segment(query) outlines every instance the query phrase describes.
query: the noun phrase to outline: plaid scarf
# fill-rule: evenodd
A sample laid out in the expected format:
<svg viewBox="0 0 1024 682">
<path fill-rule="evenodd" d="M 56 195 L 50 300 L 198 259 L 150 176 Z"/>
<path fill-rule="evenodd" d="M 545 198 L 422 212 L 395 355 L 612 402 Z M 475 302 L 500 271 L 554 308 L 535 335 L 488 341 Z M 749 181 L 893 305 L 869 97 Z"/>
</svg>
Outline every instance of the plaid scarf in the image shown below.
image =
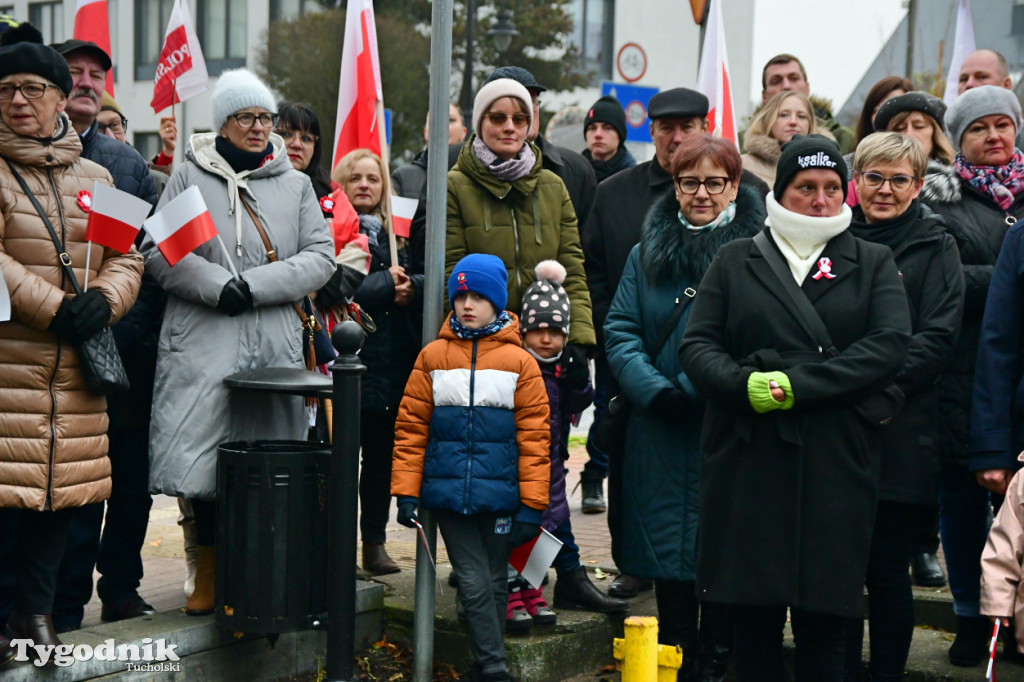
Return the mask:
<svg viewBox="0 0 1024 682">
<path fill-rule="evenodd" d="M 478 329 L 470 329 L 464 326 L 458 319 L 454 312 L 449 316 L 449 323 L 452 330 L 459 338 L 466 340 L 478 339 L 496 333 L 509 323 L 511 319 L 508 312 L 503 310 L 494 321 L 483 327 Z"/>
<path fill-rule="evenodd" d="M 1024 153 L 1016 149 L 1008 163 L 1003 166 L 972 166 L 965 158 L 962 152 L 957 152 L 953 166 L 957 175 L 978 191 L 988 196 L 1004 211 L 1008 210 L 1017 196 L 1024 192 Z"/>
</svg>

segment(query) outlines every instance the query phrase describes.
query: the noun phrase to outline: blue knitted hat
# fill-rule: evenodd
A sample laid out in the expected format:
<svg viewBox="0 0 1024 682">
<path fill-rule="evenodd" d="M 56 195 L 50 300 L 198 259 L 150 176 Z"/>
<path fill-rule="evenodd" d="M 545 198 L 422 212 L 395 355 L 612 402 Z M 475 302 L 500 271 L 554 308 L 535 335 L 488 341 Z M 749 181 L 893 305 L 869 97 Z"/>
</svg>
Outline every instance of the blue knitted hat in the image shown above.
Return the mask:
<svg viewBox="0 0 1024 682">
<path fill-rule="evenodd" d="M 507 301 L 507 271 L 501 259 L 493 255 L 479 253 L 467 255 L 456 264 L 448 281 L 449 304 L 454 308 L 454 299 L 459 292 L 465 291 L 474 292 L 486 298 L 495 308 L 498 314 L 505 309 Z"/>
</svg>

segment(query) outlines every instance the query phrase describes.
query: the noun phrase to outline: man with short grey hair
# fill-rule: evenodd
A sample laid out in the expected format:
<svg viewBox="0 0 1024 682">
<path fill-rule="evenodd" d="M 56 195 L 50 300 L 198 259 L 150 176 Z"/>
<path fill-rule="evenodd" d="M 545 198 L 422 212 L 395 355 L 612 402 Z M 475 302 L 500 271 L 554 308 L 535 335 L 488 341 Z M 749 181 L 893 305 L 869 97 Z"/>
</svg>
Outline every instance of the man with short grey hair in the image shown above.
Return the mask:
<svg viewBox="0 0 1024 682">
<path fill-rule="evenodd" d="M 962 95 L 967 90 L 984 85 L 992 85 L 1012 90 L 1012 81 L 1009 75 L 1008 63 L 1005 57 L 998 52 L 990 49 L 980 49 L 968 54 L 961 65 L 958 81 L 958 95 Z M 1017 148 L 1024 148 L 1024 128 L 1018 132 L 1015 142 Z"/>
</svg>

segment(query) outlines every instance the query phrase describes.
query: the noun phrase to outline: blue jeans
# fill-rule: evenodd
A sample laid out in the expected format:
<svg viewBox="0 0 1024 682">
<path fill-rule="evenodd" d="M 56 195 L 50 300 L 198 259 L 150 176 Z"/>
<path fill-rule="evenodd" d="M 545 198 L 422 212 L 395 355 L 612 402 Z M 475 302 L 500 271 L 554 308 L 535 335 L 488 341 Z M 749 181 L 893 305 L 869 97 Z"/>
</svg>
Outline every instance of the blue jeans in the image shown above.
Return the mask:
<svg viewBox="0 0 1024 682">
<path fill-rule="evenodd" d="M 608 413 L 607 405 L 609 381 L 611 377 L 610 370 L 604 355 L 600 353 L 595 360 L 594 393 L 594 414 L 593 421 L 589 430 L 586 448 L 589 458 L 584 467 L 584 473 L 599 475 L 602 479 L 607 476 L 608 466 L 608 456 L 594 444 L 596 430 L 601 420 L 607 417 Z"/>
<path fill-rule="evenodd" d="M 551 532 L 563 544 L 555 558 L 552 565 L 556 570 L 556 575 L 561 576 L 575 571 L 581 566 L 578 546 L 575 542 L 570 520 L 567 520 Z"/>
<path fill-rule="evenodd" d="M 940 511 L 940 531 L 947 567 L 949 584 L 954 600 L 954 612 L 959 616 L 980 617 L 980 558 L 988 536 L 990 508 L 997 512 L 1003 498 L 992 494 L 977 483 L 975 473 L 962 464 L 942 463 L 939 491 Z"/>
</svg>

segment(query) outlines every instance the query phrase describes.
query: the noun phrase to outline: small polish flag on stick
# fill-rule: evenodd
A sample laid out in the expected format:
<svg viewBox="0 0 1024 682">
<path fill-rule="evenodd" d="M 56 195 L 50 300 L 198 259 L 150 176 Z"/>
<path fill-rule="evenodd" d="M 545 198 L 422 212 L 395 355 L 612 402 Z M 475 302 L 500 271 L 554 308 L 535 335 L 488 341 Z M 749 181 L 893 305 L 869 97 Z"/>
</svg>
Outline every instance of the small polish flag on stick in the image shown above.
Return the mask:
<svg viewBox="0 0 1024 682">
<path fill-rule="evenodd" d="M 534 588 L 540 589 L 544 577 L 559 551 L 563 543 L 546 530 L 542 529 L 541 535 L 512 550 L 509 562 Z"/>
<path fill-rule="evenodd" d="M 131 249 L 144 221 L 152 209 L 152 204 L 132 195 L 105 184 L 94 182 L 86 231 L 86 239 L 90 244 L 86 258 L 84 289 L 88 290 L 88 279 L 93 242 L 113 249 L 123 254 Z"/>
<path fill-rule="evenodd" d="M 144 222 L 144 228 L 156 244 L 168 263 L 173 266 L 196 248 L 219 235 L 198 188 L 194 184 L 170 201 L 157 213 Z M 229 257 L 227 261 L 237 279 L 233 263 Z"/>
<path fill-rule="evenodd" d="M 397 196 L 391 196 L 391 208 L 393 225 L 393 229 L 396 236 L 407 238 L 410 236 L 411 223 L 419 203 L 417 199 L 406 198 Z"/>
<path fill-rule="evenodd" d="M 9 292 L 2 272 L 0 272 L 0 322 L 5 322 L 11 320 L 11 304 Z"/>
<path fill-rule="evenodd" d="M 989 659 L 986 674 L 986 680 L 992 682 L 996 682 L 995 668 L 994 667 L 996 648 L 1001 619 L 1000 618 L 996 618 L 993 628 L 992 636 L 989 649 Z"/>
</svg>

